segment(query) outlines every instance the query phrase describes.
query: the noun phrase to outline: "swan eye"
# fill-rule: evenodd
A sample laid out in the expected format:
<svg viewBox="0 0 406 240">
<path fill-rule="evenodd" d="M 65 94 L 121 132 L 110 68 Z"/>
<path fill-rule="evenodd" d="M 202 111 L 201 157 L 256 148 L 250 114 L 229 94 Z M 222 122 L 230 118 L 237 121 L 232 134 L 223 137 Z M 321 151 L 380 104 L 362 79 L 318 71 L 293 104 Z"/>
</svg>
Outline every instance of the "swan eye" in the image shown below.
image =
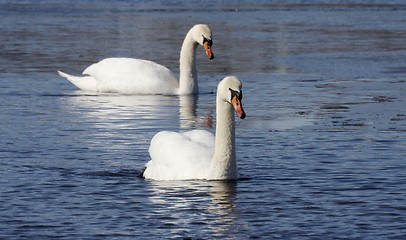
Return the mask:
<svg viewBox="0 0 406 240">
<path fill-rule="evenodd" d="M 212 46 L 212 39 L 211 38 L 207 38 L 202 35 L 203 39 L 203 44 L 207 42 L 209 46 Z"/>
<path fill-rule="evenodd" d="M 233 97 L 237 97 L 237 99 L 241 101 L 242 99 L 242 91 L 237 91 L 230 88 L 229 89 L 231 93 L 231 99 L 233 99 Z"/>
</svg>

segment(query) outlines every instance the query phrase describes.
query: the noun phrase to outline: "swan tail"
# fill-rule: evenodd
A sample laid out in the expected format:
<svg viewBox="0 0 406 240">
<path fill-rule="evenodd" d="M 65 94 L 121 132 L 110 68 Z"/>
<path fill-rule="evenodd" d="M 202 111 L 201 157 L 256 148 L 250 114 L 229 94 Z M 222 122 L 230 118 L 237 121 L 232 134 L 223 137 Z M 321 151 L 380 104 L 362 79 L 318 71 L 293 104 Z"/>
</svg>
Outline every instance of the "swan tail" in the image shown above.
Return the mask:
<svg viewBox="0 0 406 240">
<path fill-rule="evenodd" d="M 82 90 L 89 91 L 94 91 L 96 88 L 97 90 L 97 80 L 91 76 L 83 76 L 81 77 L 68 74 L 58 70 L 58 74 L 62 77 L 66 78 L 68 80 L 77 87 Z"/>
</svg>

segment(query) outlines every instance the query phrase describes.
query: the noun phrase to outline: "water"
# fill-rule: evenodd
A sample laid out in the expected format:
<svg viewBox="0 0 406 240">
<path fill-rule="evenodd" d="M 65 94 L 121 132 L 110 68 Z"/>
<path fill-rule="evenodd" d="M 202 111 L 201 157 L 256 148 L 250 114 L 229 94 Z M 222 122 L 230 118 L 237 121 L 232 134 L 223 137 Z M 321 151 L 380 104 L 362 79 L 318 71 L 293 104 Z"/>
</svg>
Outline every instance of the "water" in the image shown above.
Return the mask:
<svg viewBox="0 0 406 240">
<path fill-rule="evenodd" d="M 202 3 L 198 1 L 186 4 L 176 1 L 21 1 L 15 2 L 1 0 L 0 5 L 1 23 L 0 80 L 0 135 L 0 237 L 8 239 L 78 238 L 83 239 L 183 239 L 332 239 L 404 239 L 406 218 L 406 111 L 405 107 L 406 5 L 401 1 L 358 1 L 353 4 L 335 4 L 326 0 L 315 4 L 299 4 L 295 1 L 250 3 L 246 1 Z M 237 75 L 243 82 L 246 119 L 237 121 L 237 150 L 240 178 L 238 182 L 214 182 L 200 181 L 160 182 L 141 179 L 137 175 L 149 158 L 148 151 L 149 141 L 156 132 L 164 130 L 178 131 L 196 128 L 214 131 L 215 88 L 219 80 L 229 74 Z M 195 97 L 161 96 L 125 96 L 81 92 L 56 74 L 57 69 L 77 74 L 90 64 L 106 57 L 117 56 L 137 57 L 157 61 L 177 72 L 180 44 L 189 27 L 200 22 L 207 23 L 213 29 L 215 61 L 210 62 L 199 47 L 197 57 L 201 93 Z"/>
</svg>

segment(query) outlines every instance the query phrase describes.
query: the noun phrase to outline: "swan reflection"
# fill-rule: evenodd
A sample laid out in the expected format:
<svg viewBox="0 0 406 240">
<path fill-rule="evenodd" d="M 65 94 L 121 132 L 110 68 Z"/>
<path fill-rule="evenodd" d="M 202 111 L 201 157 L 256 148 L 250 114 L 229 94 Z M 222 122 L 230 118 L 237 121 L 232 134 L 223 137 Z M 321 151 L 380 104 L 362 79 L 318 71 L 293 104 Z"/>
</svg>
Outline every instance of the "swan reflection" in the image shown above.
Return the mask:
<svg viewBox="0 0 406 240">
<path fill-rule="evenodd" d="M 198 97 L 197 95 L 180 95 L 179 98 L 179 105 L 180 123 L 180 127 L 183 128 L 189 128 L 193 127 L 195 122 L 196 122 L 196 113 Z"/>
<path fill-rule="evenodd" d="M 183 129 L 188 129 L 198 127 L 205 127 L 212 128 L 213 126 L 213 121 L 212 112 L 210 111 L 201 116 L 200 117 L 197 113 L 197 109 L 198 95 L 180 95 L 179 98 L 179 102 L 180 124 L 180 128 Z"/>
<path fill-rule="evenodd" d="M 197 107 L 198 95 L 192 95 L 169 96 L 165 95 L 128 95 L 106 94 L 93 94 L 87 95 L 80 91 L 80 95 L 71 96 L 65 99 L 70 104 L 63 104 L 70 112 L 79 113 L 83 120 L 88 120 L 103 126 L 113 128 L 119 128 L 127 124 L 135 123 L 128 120 L 145 120 L 141 124 L 137 121 L 137 128 L 147 127 L 163 128 L 175 128 L 188 129 L 201 126 L 206 127 L 212 127 L 211 113 L 201 117 L 197 115 Z M 152 122 L 149 120 L 157 120 Z"/>
<path fill-rule="evenodd" d="M 235 202 L 237 181 L 147 181 L 150 186 L 151 193 L 149 198 L 152 204 L 155 206 L 154 211 L 159 215 L 163 225 L 168 225 L 172 226 L 170 230 L 176 232 L 188 232 L 195 228 L 194 224 L 200 224 L 207 231 L 209 235 L 221 237 L 233 235 L 241 231 L 242 225 L 240 221 L 236 203 Z M 177 212 L 176 216 L 172 215 Z"/>
<path fill-rule="evenodd" d="M 211 201 L 210 201 L 208 210 L 215 216 L 212 221 L 209 227 L 215 234 L 215 236 L 226 236 L 235 235 L 229 233 L 234 233 L 240 231 L 241 227 L 239 223 L 237 208 L 235 201 L 237 182 L 235 181 L 212 181 L 214 182 L 209 182 L 211 186 L 210 189 Z"/>
</svg>

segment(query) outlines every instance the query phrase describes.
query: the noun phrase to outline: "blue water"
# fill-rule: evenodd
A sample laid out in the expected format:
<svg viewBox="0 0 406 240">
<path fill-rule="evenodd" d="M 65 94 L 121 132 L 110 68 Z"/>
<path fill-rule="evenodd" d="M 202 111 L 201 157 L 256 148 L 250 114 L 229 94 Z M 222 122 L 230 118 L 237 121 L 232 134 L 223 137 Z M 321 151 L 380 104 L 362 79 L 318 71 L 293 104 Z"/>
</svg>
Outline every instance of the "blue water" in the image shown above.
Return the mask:
<svg viewBox="0 0 406 240">
<path fill-rule="evenodd" d="M 225 3 L 221 1 L 184 3 L 180 1 L 1 1 L 0 6 L 0 124 L 0 238 L 9 239 L 185 239 L 406 239 L 406 203 L 406 5 L 401 1 L 357 1 L 345 4 L 323 1 L 313 4 L 304 4 L 299 1 L 260 2 L 240 1 Z M 150 182 L 137 176 L 149 158 L 148 151 L 149 141 L 157 131 L 168 130 L 179 131 L 197 128 L 214 131 L 215 88 L 219 80 L 229 74 L 236 75 L 243 81 L 244 97 L 243 102 L 248 118 L 237 121 L 236 142 L 240 180 L 232 182 L 188 181 Z M 57 69 L 78 75 L 89 65 L 106 57 L 121 56 L 149 59 L 160 63 L 177 72 L 180 46 L 186 32 L 194 23 L 206 23 L 213 29 L 215 61 L 208 61 L 202 49 L 197 50 L 197 66 L 201 92 L 196 96 L 126 96 L 82 92 L 56 74 Z"/>
</svg>

